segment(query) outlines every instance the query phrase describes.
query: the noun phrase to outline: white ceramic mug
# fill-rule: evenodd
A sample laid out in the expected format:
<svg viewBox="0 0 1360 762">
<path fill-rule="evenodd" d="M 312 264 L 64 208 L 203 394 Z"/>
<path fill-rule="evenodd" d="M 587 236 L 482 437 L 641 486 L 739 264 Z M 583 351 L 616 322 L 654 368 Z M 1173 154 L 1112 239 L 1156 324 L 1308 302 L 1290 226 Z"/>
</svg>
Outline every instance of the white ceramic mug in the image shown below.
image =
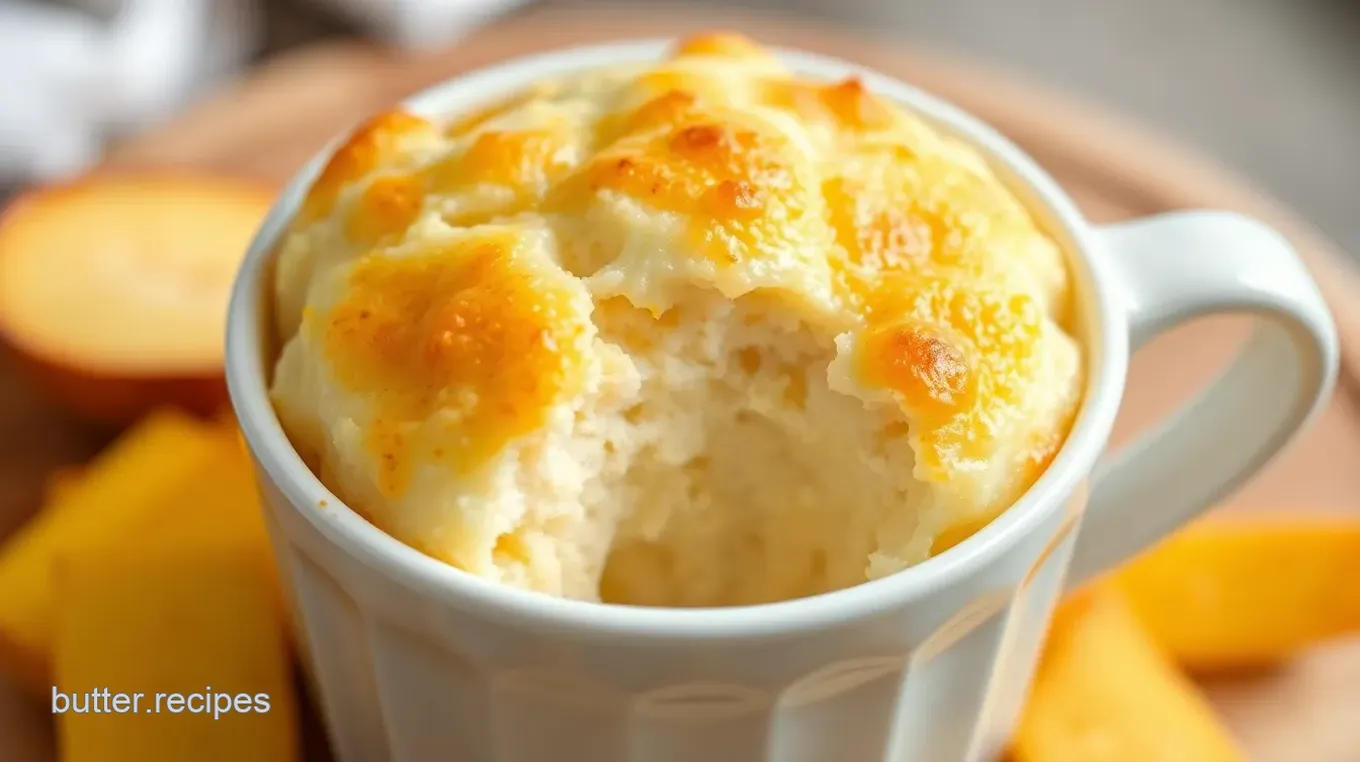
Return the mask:
<svg viewBox="0 0 1360 762">
<path fill-rule="evenodd" d="M 909 86 L 841 61 L 781 50 L 793 70 L 827 80 L 858 74 L 868 86 L 977 146 L 1067 252 L 1077 294 L 1078 331 L 1089 363 L 1084 403 L 1064 448 L 1034 486 L 1004 514 L 956 547 L 898 574 L 838 592 L 775 604 L 721 609 L 660 609 L 584 603 L 498 586 L 427 557 L 388 536 L 345 507 L 307 468 L 288 442 L 270 405 L 266 387 L 275 351 L 267 314 L 271 253 L 325 158 L 319 156 L 289 184 L 249 252 L 232 299 L 226 365 L 232 400 L 256 462 L 275 550 L 333 746 L 342 762 L 694 762 L 968 762 L 991 759 L 1004 747 L 1019 712 L 1052 609 L 1063 590 L 1145 547 L 1232 490 L 1280 450 L 1328 398 L 1339 361 L 1335 330 L 1321 295 L 1287 242 L 1257 221 L 1222 212 L 1177 213 L 1105 228 L 1089 224 L 1055 182 L 1019 149 L 977 120 Z M 1130 352 L 1151 336 L 1191 317 L 1221 311 L 1248 311 L 1261 318 L 1258 332 L 1222 380 L 1158 431 L 1102 460 L 1123 391 Z M 521 59 L 457 78 L 407 102 L 412 111 L 436 116 L 459 112 L 545 77 L 603 65 L 659 59 L 669 43 L 652 41 L 582 48 Z"/>
</svg>

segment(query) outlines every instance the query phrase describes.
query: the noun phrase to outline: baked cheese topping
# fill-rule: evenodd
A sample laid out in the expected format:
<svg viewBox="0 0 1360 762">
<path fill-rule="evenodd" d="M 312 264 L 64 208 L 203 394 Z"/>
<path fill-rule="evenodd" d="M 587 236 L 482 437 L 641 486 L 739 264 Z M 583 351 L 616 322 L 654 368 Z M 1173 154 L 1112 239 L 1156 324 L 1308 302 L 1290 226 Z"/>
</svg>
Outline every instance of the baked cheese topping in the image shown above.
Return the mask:
<svg viewBox="0 0 1360 762">
<path fill-rule="evenodd" d="M 1060 251 L 975 151 L 865 88 L 859 81 L 817 82 L 798 78 L 758 45 L 737 35 L 709 34 L 684 42 L 664 61 L 551 79 L 469 112 L 432 120 L 398 111 L 378 116 L 354 131 L 316 180 L 279 254 L 274 311 L 284 346 L 272 385 L 277 409 L 294 442 L 328 486 L 383 530 L 438 559 L 501 582 L 568 597 L 661 605 L 718 605 L 770 601 L 836 589 L 900 570 L 929 556 L 1002 511 L 1027 489 L 1060 447 L 1081 399 L 1083 354 L 1066 329 L 1070 280 Z"/>
</svg>

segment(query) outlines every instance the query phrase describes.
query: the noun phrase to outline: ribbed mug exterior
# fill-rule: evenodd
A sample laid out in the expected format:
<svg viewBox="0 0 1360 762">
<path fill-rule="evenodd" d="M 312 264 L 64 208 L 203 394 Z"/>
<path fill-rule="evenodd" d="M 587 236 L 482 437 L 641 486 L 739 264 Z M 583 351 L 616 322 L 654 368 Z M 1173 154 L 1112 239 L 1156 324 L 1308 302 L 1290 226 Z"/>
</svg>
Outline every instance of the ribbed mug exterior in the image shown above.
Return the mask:
<svg viewBox="0 0 1360 762">
<path fill-rule="evenodd" d="M 1023 699 L 1044 630 L 1060 591 L 1082 505 L 1080 494 L 1040 529 L 953 586 L 906 606 L 812 632 L 687 643 L 665 638 L 628 643 L 609 636 L 528 630 L 480 618 L 377 571 L 335 548 L 274 485 L 262 483 L 274 546 L 331 742 L 339 762 L 425 762 L 447 759 L 499 762 L 991 762 L 1004 745 Z"/>
</svg>

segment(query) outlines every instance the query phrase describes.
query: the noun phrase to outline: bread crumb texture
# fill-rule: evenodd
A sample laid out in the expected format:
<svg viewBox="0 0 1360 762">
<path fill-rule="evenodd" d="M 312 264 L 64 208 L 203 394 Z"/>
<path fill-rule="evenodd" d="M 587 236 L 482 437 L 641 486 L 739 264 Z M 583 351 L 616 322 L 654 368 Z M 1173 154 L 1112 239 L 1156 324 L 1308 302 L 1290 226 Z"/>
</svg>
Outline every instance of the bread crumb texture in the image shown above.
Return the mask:
<svg viewBox="0 0 1360 762">
<path fill-rule="evenodd" d="M 330 158 L 281 247 L 274 284 L 277 329 L 284 343 L 271 389 L 291 440 L 330 488 L 381 529 L 423 552 L 473 574 L 510 585 L 577 599 L 674 606 L 750 604 L 817 594 L 893 573 L 942 550 L 941 540 L 986 522 L 1025 491 L 1060 447 L 1081 397 L 1083 353 L 1066 329 L 1070 280 L 1060 251 L 975 151 L 851 80 L 821 83 L 798 78 L 756 43 L 731 34 L 708 34 L 680 43 L 665 61 L 553 79 L 440 121 L 394 111 L 362 124 Z"/>
</svg>

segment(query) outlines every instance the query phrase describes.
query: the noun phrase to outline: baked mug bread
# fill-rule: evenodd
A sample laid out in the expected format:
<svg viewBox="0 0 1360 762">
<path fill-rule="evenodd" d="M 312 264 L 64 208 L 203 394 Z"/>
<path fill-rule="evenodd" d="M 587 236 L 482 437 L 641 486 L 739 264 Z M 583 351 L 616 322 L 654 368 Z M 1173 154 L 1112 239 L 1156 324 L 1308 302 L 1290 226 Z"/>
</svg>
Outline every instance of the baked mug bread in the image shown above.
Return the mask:
<svg viewBox="0 0 1360 762">
<path fill-rule="evenodd" d="M 1083 395 L 1083 350 L 1071 333 L 1071 279 L 1058 246 L 973 149 L 849 78 L 826 82 L 799 77 L 755 43 L 733 34 L 710 34 L 679 43 L 665 60 L 551 77 L 473 112 L 441 121 L 398 110 L 375 117 L 341 143 L 310 190 L 279 251 L 274 288 L 275 323 L 283 347 L 270 390 L 281 422 L 315 472 L 350 507 L 402 542 L 470 573 L 515 586 L 581 600 L 673 606 L 749 605 L 822 593 L 891 574 L 946 549 L 1002 511 L 1030 486 L 1062 444 Z"/>
<path fill-rule="evenodd" d="M 575 48 L 506 61 L 421 93 L 308 163 L 283 191 L 242 264 L 227 322 L 227 385 L 251 455 L 302 652 L 338 759 L 599 762 L 984 761 L 1006 748 L 1058 596 L 1154 543 L 1248 477 L 1304 427 L 1329 395 L 1339 360 L 1334 326 L 1314 283 L 1286 241 L 1259 222 L 1224 212 L 1182 212 L 1111 226 L 1092 225 L 1034 160 L 975 118 L 910 86 L 846 62 L 786 49 L 772 58 L 744 40 L 718 36 L 689 42 L 637 41 Z M 1104 456 L 1135 347 L 1192 316 L 1230 310 L 1254 313 L 1260 329 L 1215 387 L 1124 450 Z"/>
</svg>

